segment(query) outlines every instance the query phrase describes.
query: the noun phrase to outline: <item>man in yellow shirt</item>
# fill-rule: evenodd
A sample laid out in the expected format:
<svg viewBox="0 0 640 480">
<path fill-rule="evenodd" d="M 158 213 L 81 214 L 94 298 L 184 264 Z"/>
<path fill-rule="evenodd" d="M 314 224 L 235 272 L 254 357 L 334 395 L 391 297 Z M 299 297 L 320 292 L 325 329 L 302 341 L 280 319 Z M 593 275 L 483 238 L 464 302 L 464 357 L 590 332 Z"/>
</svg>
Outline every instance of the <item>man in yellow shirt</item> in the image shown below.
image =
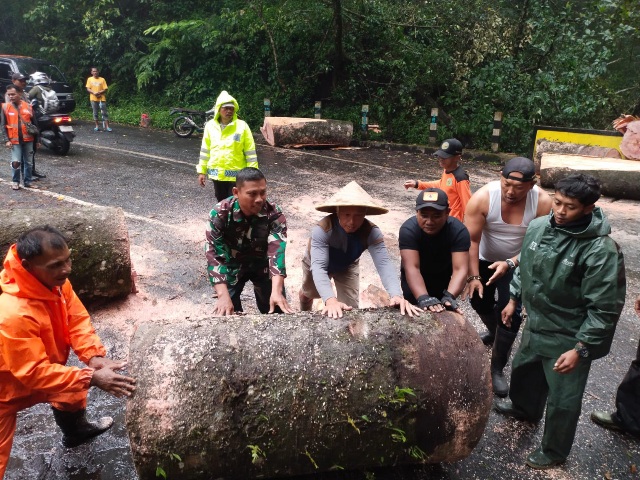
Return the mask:
<svg viewBox="0 0 640 480">
<path fill-rule="evenodd" d="M 109 127 L 109 123 L 105 93 L 108 88 L 107 84 L 104 78 L 100 77 L 98 69 L 95 67 L 91 67 L 91 77 L 88 78 L 86 84 L 86 89 L 90 95 L 90 100 L 92 108 L 95 125 L 94 131 L 99 132 L 98 109 L 100 109 L 103 122 L 103 127 L 107 132 L 111 132 L 113 130 Z"/>
</svg>

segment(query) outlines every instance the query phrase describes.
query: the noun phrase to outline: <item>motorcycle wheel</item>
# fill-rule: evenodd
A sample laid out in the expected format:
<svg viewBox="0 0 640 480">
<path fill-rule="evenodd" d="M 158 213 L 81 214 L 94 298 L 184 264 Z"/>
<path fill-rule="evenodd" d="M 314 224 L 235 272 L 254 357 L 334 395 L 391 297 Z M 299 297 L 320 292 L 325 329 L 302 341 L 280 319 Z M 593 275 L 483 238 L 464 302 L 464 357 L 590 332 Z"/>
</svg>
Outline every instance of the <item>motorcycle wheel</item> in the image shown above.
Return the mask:
<svg viewBox="0 0 640 480">
<path fill-rule="evenodd" d="M 191 136 L 195 130 L 195 127 L 188 122 L 187 117 L 181 116 L 174 120 L 173 125 L 173 130 L 176 135 L 183 138 L 186 138 Z"/>
<path fill-rule="evenodd" d="M 57 155 L 63 155 L 67 154 L 70 148 L 70 143 L 68 139 L 63 136 L 58 136 L 52 143 L 52 151 Z"/>
</svg>

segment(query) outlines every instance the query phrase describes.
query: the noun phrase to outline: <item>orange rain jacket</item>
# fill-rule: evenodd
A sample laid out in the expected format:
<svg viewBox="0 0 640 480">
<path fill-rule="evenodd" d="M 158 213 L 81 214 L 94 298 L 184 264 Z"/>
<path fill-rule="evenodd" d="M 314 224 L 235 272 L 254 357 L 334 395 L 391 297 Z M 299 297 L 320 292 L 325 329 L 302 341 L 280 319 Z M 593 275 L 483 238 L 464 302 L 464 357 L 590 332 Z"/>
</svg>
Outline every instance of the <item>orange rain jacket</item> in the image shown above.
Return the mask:
<svg viewBox="0 0 640 480">
<path fill-rule="evenodd" d="M 36 393 L 46 394 L 77 393 L 86 396 L 94 369 L 65 366 L 71 347 L 81 361 L 88 363 L 93 356 L 106 356 L 106 351 L 90 322 L 90 316 L 67 280 L 63 286 L 50 290 L 24 269 L 16 251 L 16 246 L 12 245 L 4 261 L 4 269 L 0 274 L 0 286 L 3 292 L 0 296 L 0 402 L 10 401 Z"/>
</svg>

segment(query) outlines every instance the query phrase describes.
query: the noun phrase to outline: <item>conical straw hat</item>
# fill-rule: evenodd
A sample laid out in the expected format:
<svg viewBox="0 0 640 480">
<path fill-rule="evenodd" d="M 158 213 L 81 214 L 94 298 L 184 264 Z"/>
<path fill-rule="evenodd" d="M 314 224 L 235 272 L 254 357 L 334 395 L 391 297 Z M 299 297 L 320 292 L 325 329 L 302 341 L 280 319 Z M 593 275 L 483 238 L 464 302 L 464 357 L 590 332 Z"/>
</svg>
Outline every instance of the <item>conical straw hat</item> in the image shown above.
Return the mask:
<svg viewBox="0 0 640 480">
<path fill-rule="evenodd" d="M 389 210 L 381 206 L 356 182 L 352 181 L 332 196 L 329 200 L 322 204 L 315 207 L 318 211 L 329 213 L 336 213 L 338 207 L 367 207 L 366 215 L 378 215 L 387 213 Z"/>
</svg>

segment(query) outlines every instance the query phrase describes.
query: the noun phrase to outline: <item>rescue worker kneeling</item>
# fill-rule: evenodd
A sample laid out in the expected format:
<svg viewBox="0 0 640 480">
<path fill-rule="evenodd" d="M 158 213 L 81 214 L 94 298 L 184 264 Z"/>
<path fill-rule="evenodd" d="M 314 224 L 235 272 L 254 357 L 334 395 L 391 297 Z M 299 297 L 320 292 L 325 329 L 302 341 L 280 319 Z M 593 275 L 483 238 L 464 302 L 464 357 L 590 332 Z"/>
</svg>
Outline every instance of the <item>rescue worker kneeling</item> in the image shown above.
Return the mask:
<svg viewBox="0 0 640 480">
<path fill-rule="evenodd" d="M 62 234 L 52 226 L 36 227 L 20 236 L 16 244 L 12 245 L 4 261 L 4 269 L 0 275 L 0 346 L 0 479 L 4 477 L 12 446 L 18 412 L 39 403 L 50 403 L 53 409 L 54 419 L 63 432 L 63 444 L 67 447 L 74 447 L 104 432 L 112 426 L 114 420 L 105 416 L 96 423 L 90 423 L 85 417 L 88 389 L 95 386 L 117 397 L 129 397 L 135 390 L 135 379 L 115 373 L 126 366 L 126 362 L 105 359 L 106 351 L 92 326 L 88 312 L 76 295 L 68 279 L 71 269 L 70 251 Z M 71 348 L 88 368 L 65 366 Z"/>
</svg>

